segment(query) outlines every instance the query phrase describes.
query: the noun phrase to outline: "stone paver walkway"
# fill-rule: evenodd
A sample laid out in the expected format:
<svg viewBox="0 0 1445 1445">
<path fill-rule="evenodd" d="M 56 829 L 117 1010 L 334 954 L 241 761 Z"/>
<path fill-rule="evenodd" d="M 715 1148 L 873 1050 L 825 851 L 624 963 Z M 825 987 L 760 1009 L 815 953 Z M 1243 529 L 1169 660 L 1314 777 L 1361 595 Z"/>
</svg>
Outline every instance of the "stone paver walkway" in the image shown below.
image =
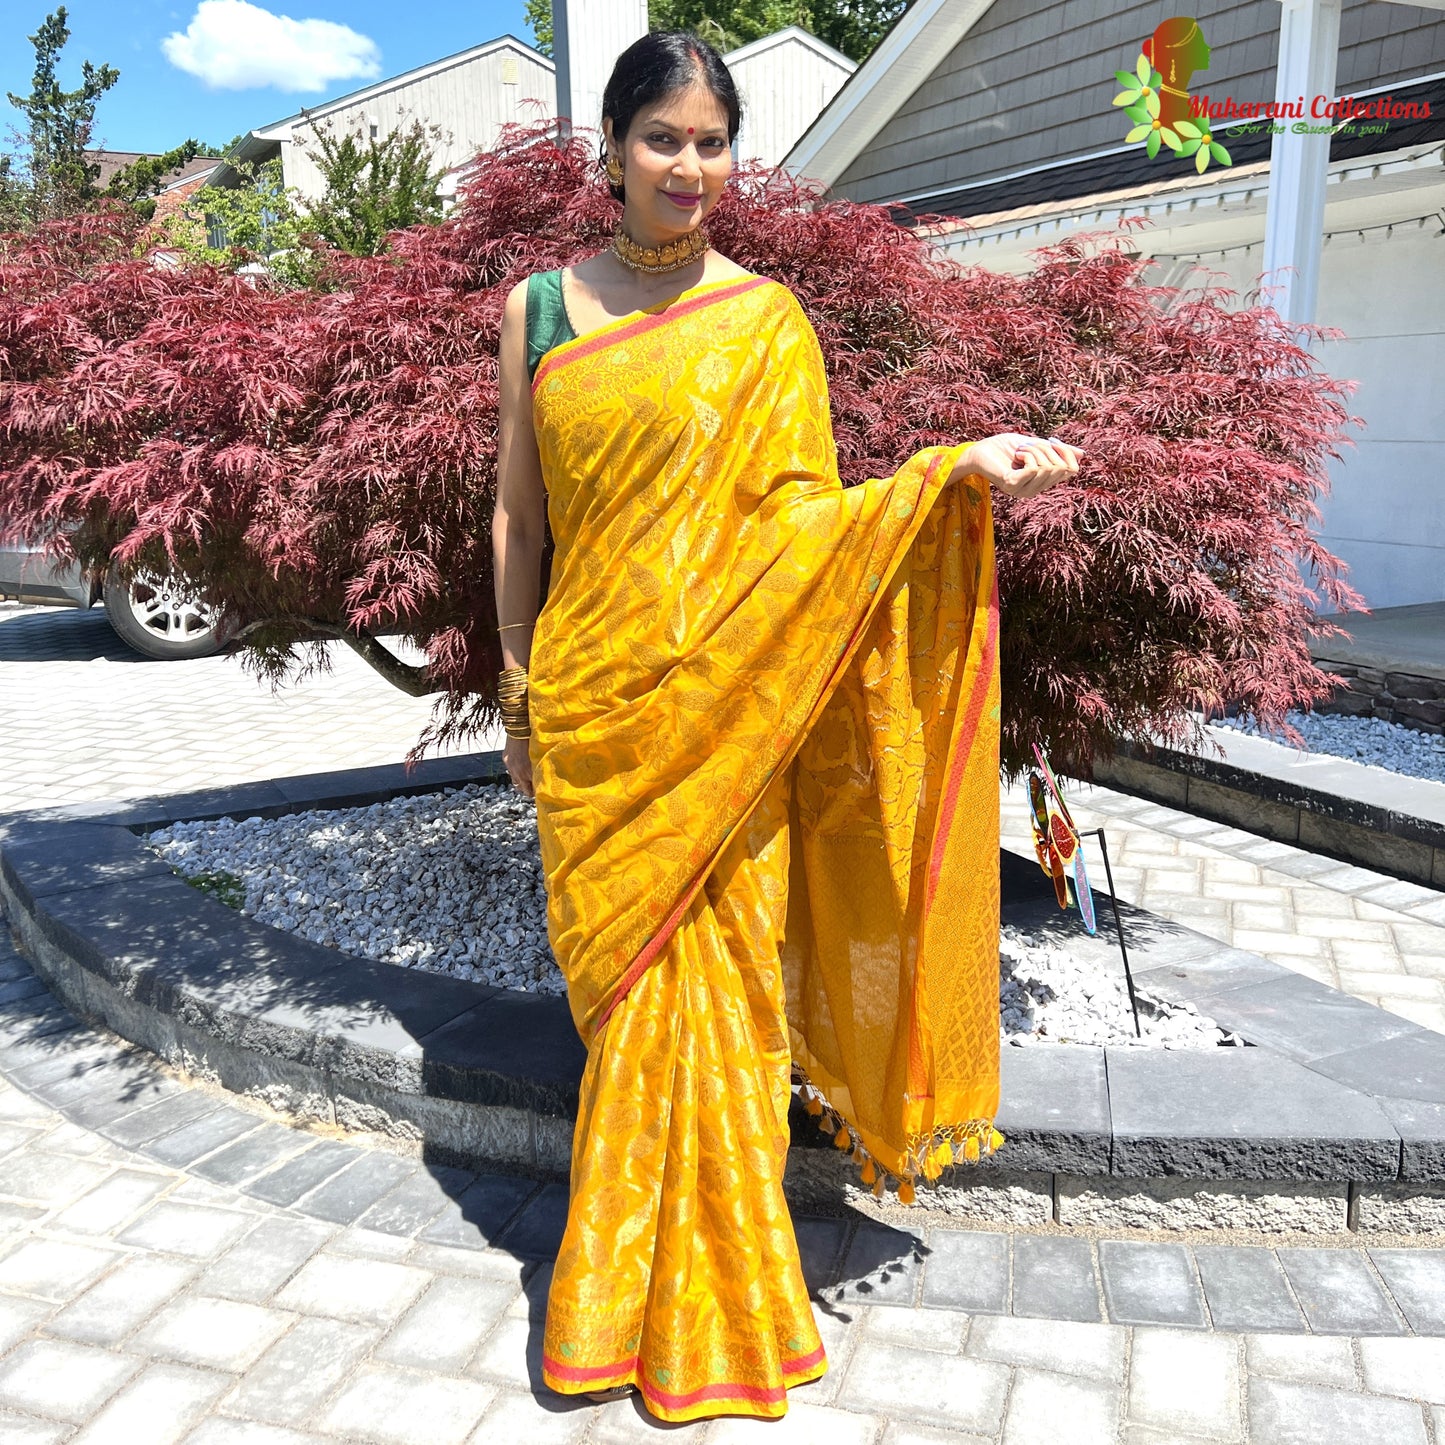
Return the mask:
<svg viewBox="0 0 1445 1445">
<path fill-rule="evenodd" d="M 1118 897 L 1375 1004 L 1423 1026 L 1445 1033 L 1445 894 L 1107 788 L 1065 783 L 1070 809 L 1081 830 L 1104 826 Z M 1033 857 L 1026 791 L 1018 786 L 1003 792 L 1002 821 L 1004 846 Z M 1092 885 L 1103 891 L 1106 879 L 1096 839 L 1087 838 L 1084 851 Z M 1100 933 L 1112 934 L 1112 920 L 1105 910 L 1100 919 Z"/>
<path fill-rule="evenodd" d="M 169 794 L 287 775 L 401 762 L 431 718 L 432 700 L 411 698 L 388 684 L 343 645 L 326 648 L 332 670 L 275 689 L 246 671 L 235 654 L 180 662 L 146 659 L 122 644 L 98 607 L 89 611 L 0 605 L 0 813 L 65 804 Z M 501 743 L 482 739 L 455 749 L 467 752 Z"/>
</svg>

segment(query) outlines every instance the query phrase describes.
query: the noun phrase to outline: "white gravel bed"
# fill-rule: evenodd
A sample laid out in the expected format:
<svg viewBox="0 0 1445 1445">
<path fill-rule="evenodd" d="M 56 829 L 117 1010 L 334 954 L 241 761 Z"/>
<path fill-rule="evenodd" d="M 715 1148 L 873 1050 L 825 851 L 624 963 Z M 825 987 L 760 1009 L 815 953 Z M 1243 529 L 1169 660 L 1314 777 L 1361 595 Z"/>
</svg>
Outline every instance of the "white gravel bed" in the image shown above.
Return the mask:
<svg viewBox="0 0 1445 1445">
<path fill-rule="evenodd" d="M 510 787 L 473 785 L 361 807 L 300 813 L 279 818 L 182 822 L 150 834 L 147 842 L 188 879 L 207 874 L 232 875 L 243 885 L 245 915 L 350 954 L 517 990 L 562 995 L 566 986 L 550 949 L 534 804 Z M 1005 927 L 1000 942 L 1002 1037 L 1010 1043 L 1059 1042 L 1133 1044 L 1137 1041 L 1123 977 L 1038 938 Z M 1190 1007 L 1141 997 L 1144 1044 L 1167 1048 L 1213 1046 L 1234 1040 Z"/>
<path fill-rule="evenodd" d="M 1381 719 L 1309 712 L 1290 711 L 1288 721 L 1305 738 L 1308 752 L 1341 758 L 1430 781 L 1445 782 L 1445 735 L 1430 734 Z M 1228 718 L 1213 720 L 1209 726 L 1241 732 L 1288 746 L 1279 734 L 1263 731 L 1252 721 Z"/>
</svg>

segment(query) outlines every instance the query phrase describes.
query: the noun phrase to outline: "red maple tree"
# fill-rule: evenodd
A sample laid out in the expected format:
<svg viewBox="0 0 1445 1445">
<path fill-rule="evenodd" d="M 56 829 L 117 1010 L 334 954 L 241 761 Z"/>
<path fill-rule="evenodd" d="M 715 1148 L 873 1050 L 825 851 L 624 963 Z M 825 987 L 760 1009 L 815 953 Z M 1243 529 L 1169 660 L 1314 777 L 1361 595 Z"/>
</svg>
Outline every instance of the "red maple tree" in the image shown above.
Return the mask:
<svg viewBox="0 0 1445 1445">
<path fill-rule="evenodd" d="M 284 675 L 307 642 L 340 637 L 408 692 L 438 692 L 439 708 L 419 747 L 496 722 L 497 639 L 491 564 L 497 397 L 496 348 L 505 291 L 528 273 L 572 263 L 606 244 L 617 215 L 583 137 L 561 143 L 543 126 L 514 129 L 472 165 L 457 210 L 443 223 L 395 233 L 386 254 L 368 260 L 330 254 L 317 291 L 287 291 L 205 267 L 179 267 L 136 251 L 135 219 L 117 206 L 0 240 L 0 528 L 37 535 L 89 567 L 169 568 L 225 613 L 254 665 Z M 1348 427 L 1348 384 L 1328 377 L 1270 308 L 1230 306 L 1219 291 L 1153 288 L 1122 237 L 1068 242 L 1044 251 L 1032 273 L 1013 277 L 941 264 L 923 229 L 898 225 L 885 208 L 827 200 L 776 171 L 739 174 L 709 224 L 716 246 L 744 266 L 788 284 L 810 314 L 828 362 L 835 433 L 845 483 L 888 474 L 916 449 L 1006 430 L 1058 436 L 1085 449 L 1080 479 L 1032 501 L 998 503 L 1006 772 L 1026 766 L 1034 740 L 1078 772 L 1118 737 L 1188 737 L 1194 710 L 1234 705 L 1268 725 L 1331 689 L 1307 651 L 1319 614 L 1360 602 L 1313 533 L 1326 467 Z M 425 666 L 408 666 L 384 643 L 399 633 L 426 651 Z"/>
</svg>

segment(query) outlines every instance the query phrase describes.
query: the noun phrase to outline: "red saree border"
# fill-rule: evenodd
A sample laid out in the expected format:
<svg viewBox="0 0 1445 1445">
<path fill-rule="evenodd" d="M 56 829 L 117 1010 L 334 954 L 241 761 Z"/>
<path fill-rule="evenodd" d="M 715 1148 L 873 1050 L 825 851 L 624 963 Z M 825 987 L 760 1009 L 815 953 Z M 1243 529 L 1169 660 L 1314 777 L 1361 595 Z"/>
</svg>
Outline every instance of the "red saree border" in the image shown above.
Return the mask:
<svg viewBox="0 0 1445 1445">
<path fill-rule="evenodd" d="M 669 1411 L 681 1411 L 706 1402 L 734 1400 L 760 1404 L 779 1404 L 785 1401 L 789 1386 L 803 1383 L 818 1367 L 827 1365 L 825 1345 L 821 1344 L 807 1355 L 782 1361 L 779 1368 L 785 1384 L 777 1386 L 754 1386 L 739 1382 L 719 1381 L 685 1392 L 670 1392 L 645 1379 L 633 1380 L 646 1401 Z M 636 1355 L 606 1366 L 570 1366 L 543 1354 L 543 1371 L 558 1381 L 583 1386 L 606 1380 L 628 1382 L 624 1377 L 636 1375 L 639 1359 Z"/>
<path fill-rule="evenodd" d="M 677 298 L 657 303 L 663 310 L 645 310 L 632 319 L 622 318 L 561 344 L 543 357 L 532 381 L 531 391 L 534 396 L 543 381 L 569 362 L 592 355 L 608 346 L 633 338 L 664 322 L 679 319 L 716 302 L 724 301 L 771 282 L 773 278 L 757 275 L 730 281 L 701 283 L 680 293 Z M 694 295 L 703 286 L 716 288 Z"/>
</svg>

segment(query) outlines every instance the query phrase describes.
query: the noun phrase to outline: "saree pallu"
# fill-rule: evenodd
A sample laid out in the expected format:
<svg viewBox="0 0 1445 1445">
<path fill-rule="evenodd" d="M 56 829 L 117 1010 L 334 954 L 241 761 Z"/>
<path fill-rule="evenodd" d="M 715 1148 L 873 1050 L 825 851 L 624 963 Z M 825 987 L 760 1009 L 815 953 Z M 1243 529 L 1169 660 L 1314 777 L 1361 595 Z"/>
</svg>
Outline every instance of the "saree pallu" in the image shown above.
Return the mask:
<svg viewBox="0 0 1445 1445">
<path fill-rule="evenodd" d="M 998 1084 L 998 621 L 988 489 L 976 477 L 948 480 L 966 445 L 923 450 L 892 476 L 844 489 L 838 475 L 822 356 L 807 317 L 786 287 L 761 277 L 698 285 L 666 304 L 553 348 L 537 368 L 532 405 L 556 553 L 529 660 L 531 752 L 551 940 L 588 1055 L 574 1140 L 570 1212 L 547 1303 L 543 1378 L 562 1393 L 636 1384 L 652 1414 L 675 1422 L 713 1414 L 783 1415 L 787 1388 L 826 1371 L 782 1187 L 792 1078 L 870 1178 L 895 1176 L 906 1199 L 915 1179 L 994 1147 Z"/>
</svg>

